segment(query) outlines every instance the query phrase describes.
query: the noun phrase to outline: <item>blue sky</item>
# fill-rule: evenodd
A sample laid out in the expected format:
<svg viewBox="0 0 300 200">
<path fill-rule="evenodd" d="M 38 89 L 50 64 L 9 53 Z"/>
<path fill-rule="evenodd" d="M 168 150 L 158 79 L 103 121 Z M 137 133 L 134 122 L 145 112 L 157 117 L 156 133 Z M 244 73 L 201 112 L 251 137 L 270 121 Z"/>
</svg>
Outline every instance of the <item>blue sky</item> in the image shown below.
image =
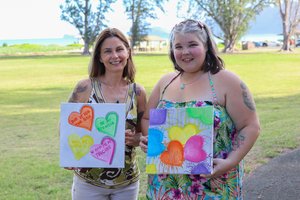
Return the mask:
<svg viewBox="0 0 300 200">
<path fill-rule="evenodd" d="M 59 38 L 66 34 L 73 35 L 78 35 L 77 30 L 70 24 L 60 20 L 60 10 L 59 5 L 65 1 L 63 0 L 0 0 L 0 39 L 22 39 L 45 38 Z M 176 1 L 171 1 L 165 5 L 166 13 L 164 14 L 159 11 L 157 13 L 159 18 L 151 21 L 152 26 L 157 26 L 162 27 L 165 31 L 169 32 L 173 26 L 181 20 L 176 17 Z M 118 2 L 112 5 L 114 12 L 108 15 L 109 22 L 108 25 L 112 27 L 116 27 L 127 33 L 131 24 L 127 19 L 127 17 L 124 13 L 124 9 L 122 4 L 122 0 L 118 0 Z"/>
</svg>

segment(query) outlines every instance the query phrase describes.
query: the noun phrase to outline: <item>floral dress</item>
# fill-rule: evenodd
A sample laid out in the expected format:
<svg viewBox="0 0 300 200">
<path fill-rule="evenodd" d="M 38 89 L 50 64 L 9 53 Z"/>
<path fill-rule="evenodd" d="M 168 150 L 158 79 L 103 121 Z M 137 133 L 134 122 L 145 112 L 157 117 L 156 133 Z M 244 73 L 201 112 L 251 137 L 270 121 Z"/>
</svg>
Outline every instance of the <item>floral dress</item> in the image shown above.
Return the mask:
<svg viewBox="0 0 300 200">
<path fill-rule="evenodd" d="M 218 178 L 204 178 L 197 175 L 184 175 L 168 174 L 148 175 L 147 199 L 164 200 L 172 199 L 173 200 L 195 200 L 222 199 L 226 200 L 233 199 L 242 199 L 241 189 L 242 185 L 243 169 L 243 160 L 242 162 Z M 232 150 L 237 136 L 237 131 L 232 121 L 225 108 L 211 101 L 205 101 L 173 102 L 166 100 L 160 100 L 158 108 L 171 108 L 194 107 L 198 107 L 210 105 L 214 105 L 214 128 L 213 151 L 213 157 L 226 159 L 228 155 Z M 213 95 L 215 98 L 215 95 L 212 81 L 210 79 Z"/>
</svg>

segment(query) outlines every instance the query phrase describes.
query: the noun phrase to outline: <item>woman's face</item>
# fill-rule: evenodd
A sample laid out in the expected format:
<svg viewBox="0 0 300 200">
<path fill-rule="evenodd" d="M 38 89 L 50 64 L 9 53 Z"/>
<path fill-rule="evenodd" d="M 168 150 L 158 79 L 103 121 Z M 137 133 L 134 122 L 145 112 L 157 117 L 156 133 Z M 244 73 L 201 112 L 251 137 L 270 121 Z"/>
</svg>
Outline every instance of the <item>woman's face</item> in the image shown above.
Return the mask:
<svg viewBox="0 0 300 200">
<path fill-rule="evenodd" d="M 117 37 L 112 37 L 105 39 L 103 43 L 100 50 L 100 61 L 104 64 L 106 71 L 113 71 L 111 72 L 123 71 L 127 63 L 127 59 L 129 58 L 129 52 L 128 50 L 122 41 Z"/>
<path fill-rule="evenodd" d="M 176 33 L 174 39 L 173 47 L 174 55 L 177 64 L 186 72 L 196 72 L 203 69 L 202 68 L 206 55 L 206 49 L 203 44 L 203 42 L 199 39 L 195 33 Z"/>
</svg>

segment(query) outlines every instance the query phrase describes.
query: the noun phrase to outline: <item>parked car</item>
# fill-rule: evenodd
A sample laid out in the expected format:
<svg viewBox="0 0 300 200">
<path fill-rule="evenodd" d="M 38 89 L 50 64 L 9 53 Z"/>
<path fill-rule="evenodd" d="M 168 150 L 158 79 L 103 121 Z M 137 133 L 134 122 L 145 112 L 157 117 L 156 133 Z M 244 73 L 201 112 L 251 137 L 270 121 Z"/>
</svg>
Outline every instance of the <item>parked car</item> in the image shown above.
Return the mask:
<svg viewBox="0 0 300 200">
<path fill-rule="evenodd" d="M 278 47 L 282 45 L 282 42 L 278 41 L 266 41 L 262 43 L 262 46 L 265 47 Z"/>
<path fill-rule="evenodd" d="M 299 38 L 296 42 L 295 46 L 298 47 L 300 47 L 300 40 Z"/>
</svg>

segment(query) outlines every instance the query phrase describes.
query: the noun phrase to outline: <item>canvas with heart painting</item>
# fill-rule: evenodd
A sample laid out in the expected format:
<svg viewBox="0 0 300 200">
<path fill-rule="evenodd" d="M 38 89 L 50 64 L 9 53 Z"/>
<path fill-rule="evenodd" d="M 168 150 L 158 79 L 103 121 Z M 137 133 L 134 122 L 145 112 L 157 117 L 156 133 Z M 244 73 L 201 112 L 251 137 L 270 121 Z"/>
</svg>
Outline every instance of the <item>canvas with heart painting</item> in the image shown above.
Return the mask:
<svg viewBox="0 0 300 200">
<path fill-rule="evenodd" d="M 213 106 L 206 106 L 204 107 L 181 108 L 159 109 L 150 109 L 150 116 L 148 134 L 148 149 L 146 163 L 146 172 L 149 174 L 212 174 L 213 142 L 213 125 L 214 121 Z"/>
<path fill-rule="evenodd" d="M 61 103 L 60 124 L 60 167 L 86 167 L 91 168 L 95 167 L 108 168 L 120 168 L 124 167 L 124 153 L 115 153 L 117 152 L 125 152 L 125 104 L 94 104 L 72 103 Z"/>
</svg>

